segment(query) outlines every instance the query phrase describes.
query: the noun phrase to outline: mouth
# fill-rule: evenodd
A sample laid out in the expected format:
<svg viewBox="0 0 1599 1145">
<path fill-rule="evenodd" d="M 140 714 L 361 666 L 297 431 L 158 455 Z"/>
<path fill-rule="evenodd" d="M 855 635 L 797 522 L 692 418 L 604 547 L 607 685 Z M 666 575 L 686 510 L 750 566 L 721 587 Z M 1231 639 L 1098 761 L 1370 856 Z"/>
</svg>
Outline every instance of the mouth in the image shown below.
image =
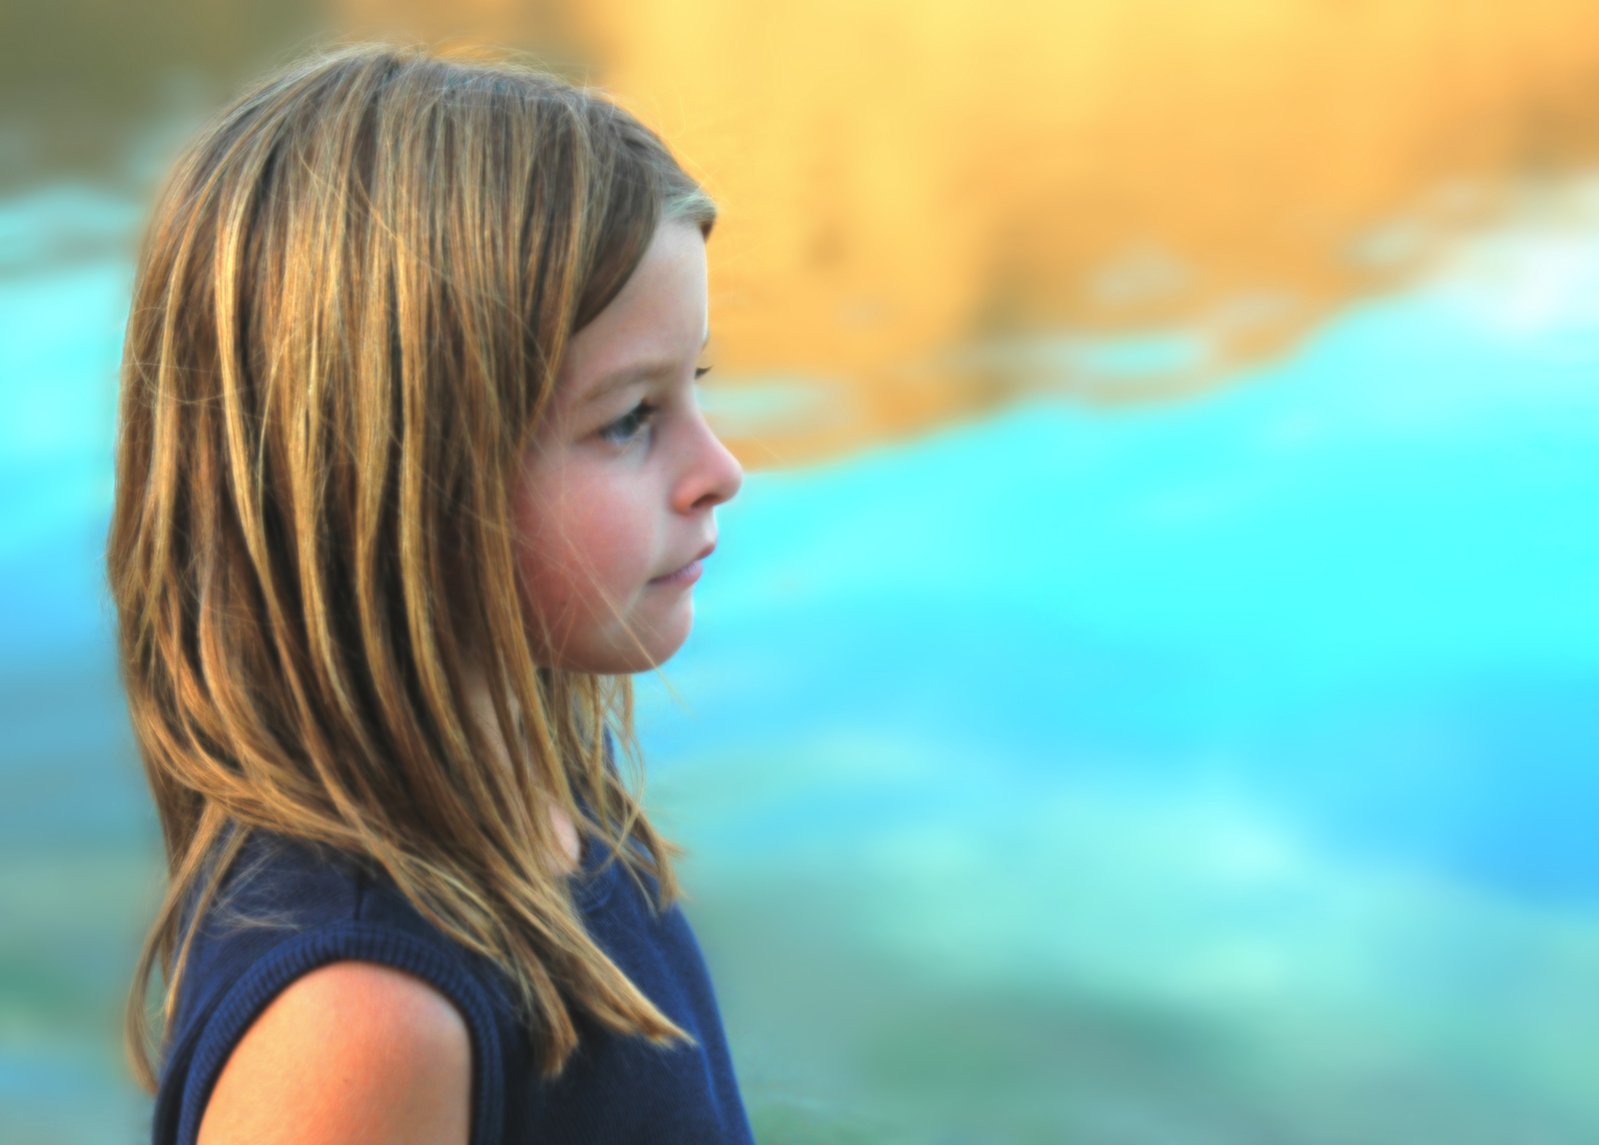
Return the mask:
<svg viewBox="0 0 1599 1145">
<path fill-rule="evenodd" d="M 702 569 L 702 561 L 716 549 L 716 542 L 712 541 L 704 548 L 687 564 L 669 573 L 652 579 L 650 584 L 667 585 L 689 584 L 698 579 Z"/>
</svg>

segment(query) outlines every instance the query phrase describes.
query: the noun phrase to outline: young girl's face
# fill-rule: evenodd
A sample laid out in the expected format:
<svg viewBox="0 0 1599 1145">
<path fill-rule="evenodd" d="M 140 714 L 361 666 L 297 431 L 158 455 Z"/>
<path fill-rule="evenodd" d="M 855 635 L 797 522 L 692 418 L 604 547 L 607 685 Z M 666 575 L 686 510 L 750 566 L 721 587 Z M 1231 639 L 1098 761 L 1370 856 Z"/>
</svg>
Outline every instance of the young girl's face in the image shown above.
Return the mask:
<svg viewBox="0 0 1599 1145">
<path fill-rule="evenodd" d="M 523 462 L 513 501 L 522 583 L 529 607 L 551 640 L 539 653 L 543 665 L 599 673 L 631 673 L 655 667 L 676 652 L 691 631 L 693 574 L 673 576 L 705 555 L 717 539 L 714 508 L 735 496 L 742 482 L 742 468 L 708 427 L 697 405 L 694 382 L 708 331 L 706 244 L 697 226 L 668 222 L 659 228 L 641 262 L 616 298 L 569 342 L 549 412 Z"/>
</svg>

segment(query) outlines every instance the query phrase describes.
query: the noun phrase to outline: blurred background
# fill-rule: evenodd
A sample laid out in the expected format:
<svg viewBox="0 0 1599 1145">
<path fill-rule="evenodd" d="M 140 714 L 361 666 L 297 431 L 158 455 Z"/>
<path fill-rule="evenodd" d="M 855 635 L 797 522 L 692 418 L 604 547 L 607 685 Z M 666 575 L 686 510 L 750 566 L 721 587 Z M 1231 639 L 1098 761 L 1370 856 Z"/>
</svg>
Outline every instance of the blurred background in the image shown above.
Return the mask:
<svg viewBox="0 0 1599 1145">
<path fill-rule="evenodd" d="M 1116 0 L 753 4 L 724 0 L 473 0 L 457 3 L 18 0 L 0 37 L 0 713 L 0 1124 L 18 1145 L 141 1140 L 150 1109 L 123 1074 L 115 1029 L 134 950 L 157 897 L 159 842 L 116 683 L 100 557 L 110 501 L 115 378 L 136 240 L 154 185 L 184 139 L 245 80 L 327 34 L 403 33 L 523 45 L 569 77 L 601 85 L 657 128 L 718 199 L 707 407 L 751 472 L 698 593 L 696 635 L 661 675 L 639 680 L 651 805 L 691 854 L 683 866 L 760 1141 L 1141 1145 L 1571 1145 L 1599 1140 L 1599 596 L 1599 464 L 1599 4 L 1587 0 Z"/>
</svg>

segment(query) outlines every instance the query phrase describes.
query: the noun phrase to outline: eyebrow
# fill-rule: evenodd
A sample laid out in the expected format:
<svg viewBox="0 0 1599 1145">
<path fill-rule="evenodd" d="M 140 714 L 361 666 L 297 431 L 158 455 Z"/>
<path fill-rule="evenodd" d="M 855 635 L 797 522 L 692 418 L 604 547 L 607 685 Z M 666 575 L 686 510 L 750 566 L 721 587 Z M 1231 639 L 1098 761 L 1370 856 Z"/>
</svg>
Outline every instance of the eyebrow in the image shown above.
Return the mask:
<svg viewBox="0 0 1599 1145">
<path fill-rule="evenodd" d="M 602 376 L 580 400 L 580 406 L 587 407 L 598 402 L 615 391 L 642 380 L 666 374 L 679 364 L 674 360 L 659 360 L 632 364 Z M 708 330 L 699 350 L 704 350 L 711 339 Z"/>
</svg>

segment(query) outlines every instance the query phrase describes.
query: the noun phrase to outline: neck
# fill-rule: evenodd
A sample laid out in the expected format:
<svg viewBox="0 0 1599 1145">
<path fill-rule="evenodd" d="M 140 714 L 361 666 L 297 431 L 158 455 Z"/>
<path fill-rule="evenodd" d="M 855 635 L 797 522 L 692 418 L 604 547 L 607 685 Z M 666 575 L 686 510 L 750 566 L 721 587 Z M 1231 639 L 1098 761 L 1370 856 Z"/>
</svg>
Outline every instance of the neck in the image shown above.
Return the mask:
<svg viewBox="0 0 1599 1145">
<path fill-rule="evenodd" d="M 506 768 L 516 767 L 512 746 L 505 742 L 496 716 L 492 695 L 479 674 L 474 674 L 467 687 L 466 714 L 478 727 L 488 747 L 491 765 Z M 550 860 L 558 875 L 565 876 L 576 872 L 581 867 L 581 844 L 577 828 L 569 813 L 554 800 L 547 797 L 544 801 L 558 847 L 558 854 Z M 507 706 L 511 714 L 517 739 L 515 755 L 521 755 L 527 748 L 521 737 L 521 717 L 519 707 L 514 697 L 507 697 Z"/>
</svg>

